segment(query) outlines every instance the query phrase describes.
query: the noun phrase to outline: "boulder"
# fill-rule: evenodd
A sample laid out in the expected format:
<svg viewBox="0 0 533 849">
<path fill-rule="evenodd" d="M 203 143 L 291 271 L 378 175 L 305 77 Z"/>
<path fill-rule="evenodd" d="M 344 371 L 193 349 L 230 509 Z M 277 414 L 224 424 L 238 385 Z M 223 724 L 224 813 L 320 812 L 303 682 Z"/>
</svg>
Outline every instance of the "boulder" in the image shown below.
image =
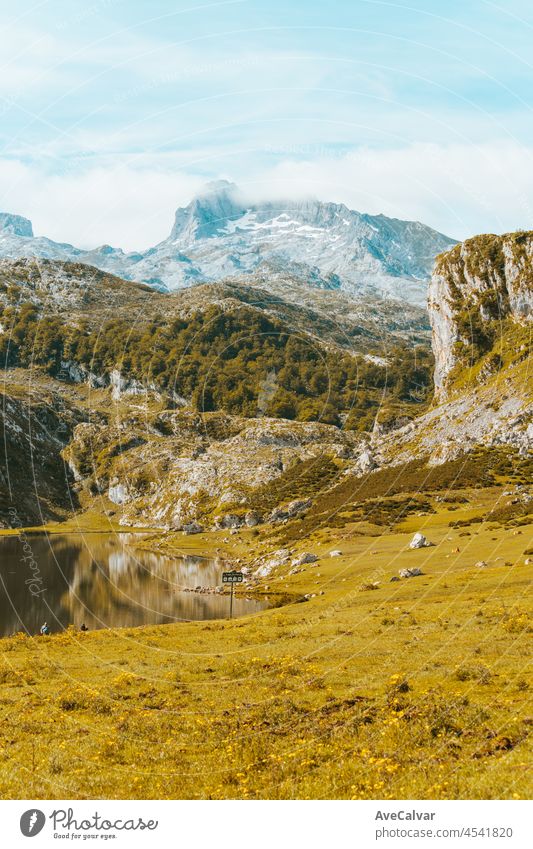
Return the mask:
<svg viewBox="0 0 533 849">
<path fill-rule="evenodd" d="M 257 511 L 251 510 L 246 513 L 245 518 L 245 524 L 249 527 L 254 527 L 262 523 L 262 516 Z"/>
<path fill-rule="evenodd" d="M 479 560 L 481 561 L 476 562 L 475 567 L 478 568 L 487 568 L 489 564 L 485 561 L 483 560 Z"/>
<path fill-rule="evenodd" d="M 285 564 L 290 556 L 290 551 L 287 549 L 280 549 L 273 553 L 269 558 L 264 560 L 254 574 L 257 578 L 266 577 L 272 572 L 272 570 Z"/>
<path fill-rule="evenodd" d="M 399 570 L 399 574 L 400 578 L 409 578 L 424 575 L 421 569 L 417 567 L 408 568 Z"/>
<path fill-rule="evenodd" d="M 312 503 L 310 499 L 306 499 L 304 500 L 295 500 L 286 505 L 275 508 L 268 518 L 270 522 L 282 522 L 299 515 L 310 507 Z"/>
<path fill-rule="evenodd" d="M 196 522 L 191 522 L 183 525 L 182 531 L 187 535 L 191 535 L 195 534 L 202 533 L 204 530 L 202 526 Z"/>
<path fill-rule="evenodd" d="M 409 545 L 409 549 L 419 549 L 424 547 L 428 547 L 434 544 L 428 541 L 424 534 L 417 532 L 413 537 Z"/>
<path fill-rule="evenodd" d="M 242 518 L 232 513 L 221 516 L 215 516 L 215 524 L 217 528 L 222 529 L 239 528 L 242 524 Z"/>
<path fill-rule="evenodd" d="M 371 453 L 368 449 L 364 449 L 360 455 L 358 459 L 356 464 L 358 471 L 362 473 L 366 473 L 373 470 L 377 468 L 377 464 L 374 458 Z"/>
<path fill-rule="evenodd" d="M 293 566 L 298 566 L 313 563 L 318 561 L 319 557 L 315 554 L 309 552 L 305 552 L 293 560 L 291 564 Z"/>
<path fill-rule="evenodd" d="M 108 496 L 109 500 L 115 504 L 120 505 L 127 503 L 131 500 L 131 497 L 126 486 L 120 483 L 114 483 L 108 490 Z"/>
</svg>

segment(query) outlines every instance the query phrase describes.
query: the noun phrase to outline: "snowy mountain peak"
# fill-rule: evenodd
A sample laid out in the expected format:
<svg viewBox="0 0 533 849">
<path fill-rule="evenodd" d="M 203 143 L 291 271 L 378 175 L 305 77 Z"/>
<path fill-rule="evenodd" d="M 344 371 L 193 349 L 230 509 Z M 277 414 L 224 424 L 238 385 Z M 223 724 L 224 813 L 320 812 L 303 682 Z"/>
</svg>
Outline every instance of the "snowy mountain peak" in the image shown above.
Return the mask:
<svg viewBox="0 0 533 849">
<path fill-rule="evenodd" d="M 159 289 L 178 289 L 195 283 L 258 275 L 268 286 L 268 280 L 297 280 L 310 286 L 341 289 L 354 295 L 388 296 L 419 304 L 426 303 L 427 286 L 435 256 L 453 246 L 455 241 L 421 223 L 361 213 L 337 203 L 323 202 L 312 198 L 253 201 L 245 198 L 237 186 L 224 179 L 207 184 L 186 206 L 178 208 L 170 236 L 145 252 L 127 253 L 107 245 L 86 251 L 41 237 L 33 238 L 30 222 L 18 216 L 0 215 L 0 257 L 36 256 L 84 262 L 128 279 L 146 283 Z"/>
<path fill-rule="evenodd" d="M 28 237 L 33 237 L 33 230 L 31 221 L 22 216 L 6 213 L 0 213 L 0 233 L 3 233 L 17 236 Z"/>
<path fill-rule="evenodd" d="M 174 225 L 167 242 L 175 242 L 180 240 L 186 243 L 210 237 L 223 228 L 228 220 L 244 214 L 245 208 L 238 197 L 238 186 L 225 180 L 208 182 L 186 207 L 180 208 L 176 211 Z"/>
</svg>

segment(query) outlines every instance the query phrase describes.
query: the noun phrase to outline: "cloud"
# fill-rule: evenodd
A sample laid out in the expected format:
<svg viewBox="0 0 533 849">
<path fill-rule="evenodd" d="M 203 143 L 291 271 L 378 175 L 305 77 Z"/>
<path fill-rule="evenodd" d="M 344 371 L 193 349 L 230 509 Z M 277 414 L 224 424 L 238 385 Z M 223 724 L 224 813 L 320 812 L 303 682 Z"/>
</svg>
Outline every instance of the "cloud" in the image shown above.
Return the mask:
<svg viewBox="0 0 533 849">
<path fill-rule="evenodd" d="M 297 151 L 273 167 L 258 183 L 256 190 L 295 196 L 310 195 L 345 203 L 349 207 L 374 214 L 381 213 L 393 217 L 419 220 L 457 238 L 463 238 L 481 232 L 502 232 L 533 227 L 533 148 L 513 142 L 494 142 L 483 144 L 459 144 L 442 146 L 435 144 L 415 144 L 395 149 L 359 149 L 331 157 L 325 149 L 323 154 L 296 160 Z"/>
<path fill-rule="evenodd" d="M 172 226 L 173 214 L 177 206 L 186 204 L 205 181 L 205 175 L 187 175 L 177 171 L 122 165 L 118 163 L 95 166 L 81 172 L 76 169 L 59 175 L 45 173 L 38 166 L 14 161 L 0 160 L 0 209 L 30 217 L 36 235 L 45 235 L 57 241 L 69 242 L 77 246 L 89 248 L 106 243 L 126 249 L 142 249 L 150 246 L 168 235 Z"/>
<path fill-rule="evenodd" d="M 341 202 L 360 211 L 422 221 L 451 236 L 462 238 L 481 232 L 502 232 L 533 227 L 533 148 L 510 142 L 495 143 L 454 145 L 416 144 L 393 149 L 363 148 L 349 151 L 314 145 L 267 148 L 243 155 L 237 168 L 234 156 L 222 167 L 223 158 L 213 162 L 208 152 L 196 151 L 196 165 L 192 164 L 190 153 L 148 154 L 138 158 L 125 158 L 119 163 L 114 155 L 94 160 L 65 162 L 63 173 L 48 173 L 42 163 L 0 158 L 0 209 L 32 218 L 35 233 L 88 248 L 105 242 L 131 250 L 145 248 L 168 236 L 176 207 L 186 204 L 207 180 L 223 176 L 237 182 L 246 196 L 257 198 L 297 198 L 313 196 L 325 201 Z"/>
</svg>

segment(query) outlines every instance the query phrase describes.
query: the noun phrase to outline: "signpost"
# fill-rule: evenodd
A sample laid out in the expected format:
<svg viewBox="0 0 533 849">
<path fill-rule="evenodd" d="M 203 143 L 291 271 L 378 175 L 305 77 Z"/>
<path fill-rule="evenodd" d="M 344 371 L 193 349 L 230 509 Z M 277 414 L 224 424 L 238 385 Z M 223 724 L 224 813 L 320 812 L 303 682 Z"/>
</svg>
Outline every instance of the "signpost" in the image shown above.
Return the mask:
<svg viewBox="0 0 533 849">
<path fill-rule="evenodd" d="M 244 576 L 242 572 L 236 571 L 231 571 L 227 572 L 222 572 L 222 580 L 223 584 L 229 583 L 231 588 L 230 599 L 230 614 L 229 618 L 232 619 L 233 610 L 233 606 L 234 584 L 243 582 Z"/>
</svg>

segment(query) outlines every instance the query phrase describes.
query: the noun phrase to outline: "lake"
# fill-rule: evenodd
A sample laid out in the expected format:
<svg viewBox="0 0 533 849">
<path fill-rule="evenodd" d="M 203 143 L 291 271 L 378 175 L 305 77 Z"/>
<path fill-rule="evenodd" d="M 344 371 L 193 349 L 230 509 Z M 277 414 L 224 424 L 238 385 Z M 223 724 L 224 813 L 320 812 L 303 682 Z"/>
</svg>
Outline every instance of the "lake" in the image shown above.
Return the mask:
<svg viewBox="0 0 533 849">
<path fill-rule="evenodd" d="M 90 629 L 225 618 L 229 615 L 229 597 L 216 594 L 186 591 L 200 587 L 214 587 L 222 583 L 221 572 L 229 567 L 221 559 L 190 555 L 170 557 L 134 548 L 135 535 L 77 533 L 60 535 L 30 534 L 19 537 L 0 537 L 0 637 L 22 630 L 32 634 L 38 633 L 43 622 L 47 621 L 52 632 L 61 630 L 72 623 L 78 627 L 83 623 Z M 256 612 L 269 607 L 266 600 L 235 597 L 232 615 L 240 616 Z"/>
</svg>

